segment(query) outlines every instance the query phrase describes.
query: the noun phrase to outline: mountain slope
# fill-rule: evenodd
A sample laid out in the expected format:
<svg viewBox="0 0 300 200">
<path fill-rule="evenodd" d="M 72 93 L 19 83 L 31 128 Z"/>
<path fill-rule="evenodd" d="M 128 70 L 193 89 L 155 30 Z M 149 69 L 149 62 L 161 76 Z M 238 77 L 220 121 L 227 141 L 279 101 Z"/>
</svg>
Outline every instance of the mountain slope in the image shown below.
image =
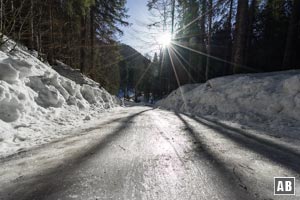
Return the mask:
<svg viewBox="0 0 300 200">
<path fill-rule="evenodd" d="M 122 55 L 123 59 L 120 63 L 120 73 L 121 81 L 120 86 L 121 84 L 121 89 L 125 90 L 125 88 L 129 89 L 133 89 L 135 88 L 139 90 L 143 90 L 144 88 L 145 83 L 146 79 L 143 79 L 143 76 L 145 76 L 145 73 L 151 61 L 133 48 L 127 45 L 123 44 L 120 48 L 120 54 Z"/>
</svg>

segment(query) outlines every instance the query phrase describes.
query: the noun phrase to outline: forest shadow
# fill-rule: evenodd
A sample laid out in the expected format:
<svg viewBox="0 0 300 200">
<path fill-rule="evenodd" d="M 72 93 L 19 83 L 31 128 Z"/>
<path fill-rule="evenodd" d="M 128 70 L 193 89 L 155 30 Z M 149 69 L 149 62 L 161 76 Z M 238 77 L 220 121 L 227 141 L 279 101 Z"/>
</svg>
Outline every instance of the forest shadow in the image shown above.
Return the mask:
<svg viewBox="0 0 300 200">
<path fill-rule="evenodd" d="M 192 119 L 200 124 L 209 128 L 213 130 L 217 133 L 231 140 L 240 146 L 248 149 L 253 152 L 260 154 L 266 158 L 271 160 L 292 170 L 297 173 L 299 173 L 300 157 L 300 153 L 290 148 L 271 141 L 237 128 L 232 127 L 220 122 L 202 117 L 192 117 L 185 114 L 182 114 Z"/>
<path fill-rule="evenodd" d="M 219 176 L 218 177 L 220 178 L 224 185 L 228 185 L 232 187 L 236 187 L 232 191 L 237 199 L 246 199 L 241 196 L 246 194 L 242 194 L 242 192 L 247 190 L 245 185 L 244 185 L 240 182 L 238 182 L 236 175 L 232 169 L 232 168 L 228 167 L 225 162 L 221 160 L 217 154 L 212 151 L 209 147 L 199 136 L 198 131 L 193 128 L 179 113 L 175 112 L 175 114 L 180 120 L 184 125 L 185 129 L 189 134 L 189 135 L 194 142 L 198 147 L 196 150 L 197 155 L 201 161 L 203 157 L 212 164 L 214 169 L 216 169 Z"/>
<path fill-rule="evenodd" d="M 240 118 L 229 119 L 223 118 L 224 120 L 233 122 L 238 124 L 243 127 L 246 127 L 246 129 L 257 131 L 268 136 L 278 139 L 282 138 L 292 140 L 296 140 L 300 142 L 300 138 L 297 134 L 293 134 L 283 133 L 285 132 L 289 132 L 291 127 L 295 126 L 293 127 L 299 126 L 299 123 L 297 121 L 290 119 L 282 119 L 280 120 L 282 124 L 289 124 L 289 127 L 279 130 L 275 125 L 275 127 L 270 125 L 274 123 L 278 124 L 276 123 L 278 122 L 270 122 L 270 118 L 267 117 L 258 113 L 256 113 L 256 118 L 260 119 L 259 120 L 251 118 L 251 123 L 249 123 L 249 119 L 242 119 L 244 118 L 238 119 Z M 209 119 L 208 118 L 201 116 L 202 118 L 207 119 Z M 215 121 L 217 120 L 210 119 L 209 120 Z M 225 125 L 227 124 L 217 121 Z"/>
<path fill-rule="evenodd" d="M 125 105 L 125 107 L 148 107 L 153 108 L 154 106 L 154 104 L 146 103 L 140 103 L 130 102 L 126 102 Z"/>
<path fill-rule="evenodd" d="M 95 130 L 101 129 L 110 125 L 117 122 L 126 122 L 126 117 L 124 121 L 124 117 L 120 117 L 112 120 L 106 121 L 95 126 L 87 128 L 85 128 L 79 131 L 75 131 L 75 135 L 70 133 L 74 133 L 74 130 L 71 131 L 73 132 L 67 132 L 65 137 L 57 139 L 41 145 L 31 148 L 27 150 L 18 152 L 14 154 L 1 158 L 0 159 L 0 164 L 14 159 L 16 160 L 17 159 L 23 158 L 27 156 L 30 156 L 32 151 L 37 151 L 41 150 L 47 146 L 50 146 L 48 145 L 59 143 L 65 140 L 70 138 L 77 137 L 84 135 L 86 135 L 86 133 L 91 132 Z"/>
<path fill-rule="evenodd" d="M 79 168 L 81 164 L 90 159 L 105 148 L 107 147 L 107 145 L 116 140 L 123 135 L 122 133 L 132 125 L 132 120 L 146 112 L 147 112 L 153 109 L 147 109 L 129 116 L 122 120 L 120 125 L 118 128 L 107 135 L 97 143 L 84 152 L 81 152 L 73 157 L 69 157 L 62 166 L 46 171 L 41 174 L 34 176 L 30 181 L 26 180 L 20 181 L 16 184 L 2 192 L 7 195 L 5 199 L 9 200 L 13 200 L 17 199 L 22 200 L 39 200 L 43 199 L 49 195 L 57 192 L 66 189 L 66 187 L 63 188 L 57 181 L 57 177 L 59 177 L 59 180 L 64 180 L 64 178 L 72 174 L 75 170 Z M 98 129 L 100 130 L 103 127 L 98 127 L 92 130 Z M 120 121 L 119 120 L 113 120 L 116 122 Z M 87 131 L 92 131 L 91 129 Z"/>
</svg>

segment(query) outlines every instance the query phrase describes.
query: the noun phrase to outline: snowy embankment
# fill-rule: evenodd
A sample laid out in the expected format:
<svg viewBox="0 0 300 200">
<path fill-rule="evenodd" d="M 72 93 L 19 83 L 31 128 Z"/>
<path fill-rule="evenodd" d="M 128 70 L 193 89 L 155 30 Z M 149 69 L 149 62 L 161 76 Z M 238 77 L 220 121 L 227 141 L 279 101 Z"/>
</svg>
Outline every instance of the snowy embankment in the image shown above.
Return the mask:
<svg viewBox="0 0 300 200">
<path fill-rule="evenodd" d="M 289 138 L 300 138 L 300 70 L 257 74 L 237 75 L 218 78 L 213 79 L 204 84 L 185 85 L 174 91 L 166 98 L 158 102 L 157 105 L 165 108 L 193 114 L 196 115 L 207 116 L 220 119 L 227 123 L 237 122 L 235 124 L 244 125 L 259 128 L 259 129 L 277 137 L 287 136 Z"/>
<path fill-rule="evenodd" d="M 65 136 L 74 133 L 71 129 L 75 130 L 83 127 L 87 122 L 91 123 L 95 119 L 106 109 L 115 107 L 119 104 L 117 98 L 111 95 L 104 89 L 99 87 L 99 84 L 85 77 L 86 84 L 79 84 L 69 79 L 62 76 L 52 69 L 50 65 L 44 63 L 37 59 L 33 52 L 31 55 L 24 47 L 18 46 L 12 41 L 8 40 L 0 49 L 0 158 L 41 144 L 46 143 Z"/>
</svg>

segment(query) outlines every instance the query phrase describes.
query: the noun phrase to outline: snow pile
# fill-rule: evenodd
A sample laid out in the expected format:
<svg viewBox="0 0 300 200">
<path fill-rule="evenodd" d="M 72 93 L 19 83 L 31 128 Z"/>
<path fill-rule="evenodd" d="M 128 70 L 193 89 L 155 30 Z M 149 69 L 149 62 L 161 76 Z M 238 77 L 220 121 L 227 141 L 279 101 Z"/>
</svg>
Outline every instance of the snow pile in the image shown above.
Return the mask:
<svg viewBox="0 0 300 200">
<path fill-rule="evenodd" d="M 84 84 L 80 85 L 73 81 L 62 76 L 52 69 L 50 65 L 44 63 L 31 54 L 23 47 L 16 45 L 13 41 L 9 40 L 0 48 L 0 157 L 9 154 L 22 150 L 33 145 L 45 143 L 58 138 L 66 134 L 66 131 L 76 127 L 80 127 L 84 122 L 84 120 L 88 120 L 107 109 L 116 107 L 119 103 L 116 97 L 112 96 L 105 89 L 100 88 L 98 84 L 85 77 L 91 84 Z"/>
<path fill-rule="evenodd" d="M 58 72 L 61 75 L 71 80 L 72 80 L 78 84 L 83 85 L 89 85 L 95 87 L 99 87 L 100 85 L 100 84 L 90 79 L 82 74 L 81 74 L 79 69 L 74 69 L 67 65 L 59 61 L 56 61 L 56 64 L 52 66 L 54 70 Z"/>
<path fill-rule="evenodd" d="M 270 121 L 274 122 L 273 124 L 285 122 L 300 123 L 300 70 L 293 71 L 280 72 L 257 74 L 237 75 L 213 79 L 204 84 L 188 85 L 182 87 L 174 91 L 166 98 L 158 102 L 157 105 L 170 109 L 174 109 L 183 112 L 192 113 L 198 115 L 206 115 L 217 116 L 226 119 L 235 119 L 245 121 L 254 121 L 263 122 Z"/>
</svg>

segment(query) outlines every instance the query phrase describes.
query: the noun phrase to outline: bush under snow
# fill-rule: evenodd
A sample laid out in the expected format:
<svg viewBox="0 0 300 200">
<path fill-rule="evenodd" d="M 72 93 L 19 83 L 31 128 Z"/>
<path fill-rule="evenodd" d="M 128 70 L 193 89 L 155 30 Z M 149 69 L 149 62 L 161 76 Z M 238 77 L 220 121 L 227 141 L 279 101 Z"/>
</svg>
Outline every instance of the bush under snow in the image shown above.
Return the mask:
<svg viewBox="0 0 300 200">
<path fill-rule="evenodd" d="M 119 104 L 117 98 L 111 95 L 104 89 L 98 86 L 100 85 L 86 78 L 91 85 L 83 84 L 81 85 L 59 74 L 49 65 L 42 62 L 33 55 L 28 52 L 25 48 L 17 45 L 16 47 L 13 41 L 9 40 L 0 48 L 0 156 L 20 150 L 35 144 L 44 143 L 61 136 L 65 134 L 66 130 L 79 126 L 88 118 L 95 117 L 105 109 L 116 107 Z"/>
</svg>

